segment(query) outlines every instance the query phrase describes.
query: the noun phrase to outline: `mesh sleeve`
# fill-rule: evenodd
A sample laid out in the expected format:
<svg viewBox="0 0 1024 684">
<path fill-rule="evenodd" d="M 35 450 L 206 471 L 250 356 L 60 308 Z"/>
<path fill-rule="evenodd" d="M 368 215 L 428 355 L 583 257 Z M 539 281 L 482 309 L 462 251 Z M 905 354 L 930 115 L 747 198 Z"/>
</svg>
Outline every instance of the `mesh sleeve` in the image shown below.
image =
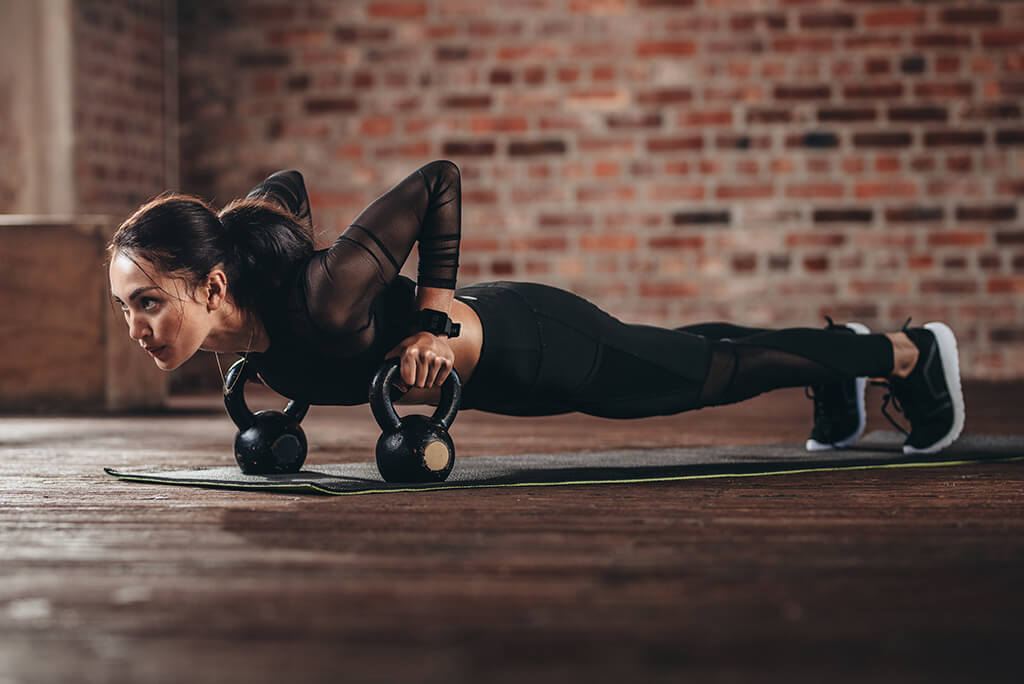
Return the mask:
<svg viewBox="0 0 1024 684">
<path fill-rule="evenodd" d="M 419 242 L 418 286 L 455 289 L 461 229 L 461 191 L 459 169 L 450 161 L 435 161 L 415 171 L 369 205 L 344 232 L 327 251 L 316 254 L 307 273 L 307 301 L 310 314 L 317 325 L 335 336 L 340 334 L 355 336 L 350 342 L 356 352 L 373 342 L 374 302 L 398 275 L 414 244 Z"/>
<path fill-rule="evenodd" d="M 301 173 L 295 170 L 282 170 L 272 174 L 250 191 L 246 199 L 259 198 L 268 199 L 290 212 L 312 235 L 312 222 L 307 193 Z"/>
</svg>

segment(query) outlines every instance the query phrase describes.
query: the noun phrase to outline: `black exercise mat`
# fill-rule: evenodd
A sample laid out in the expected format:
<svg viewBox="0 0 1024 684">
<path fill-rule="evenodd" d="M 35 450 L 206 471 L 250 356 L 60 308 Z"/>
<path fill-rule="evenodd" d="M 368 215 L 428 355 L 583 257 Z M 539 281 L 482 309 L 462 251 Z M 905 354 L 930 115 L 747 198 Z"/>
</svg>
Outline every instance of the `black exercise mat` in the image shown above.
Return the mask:
<svg viewBox="0 0 1024 684">
<path fill-rule="evenodd" d="M 1024 436 L 963 435 L 955 444 L 936 455 L 904 456 L 901 450 L 903 435 L 890 431 L 876 431 L 861 439 L 855 447 L 839 451 L 811 453 L 799 445 L 788 444 L 567 452 L 460 458 L 447 482 L 427 484 L 389 484 L 382 481 L 374 462 L 342 464 L 309 465 L 296 474 L 259 476 L 242 474 L 236 466 L 161 472 L 125 472 L 105 467 L 105 472 L 120 479 L 139 482 L 234 489 L 258 489 L 338 495 L 497 487 L 655 482 L 707 478 L 763 476 L 805 472 L 904 467 L 947 466 L 988 461 L 1024 460 Z"/>
</svg>

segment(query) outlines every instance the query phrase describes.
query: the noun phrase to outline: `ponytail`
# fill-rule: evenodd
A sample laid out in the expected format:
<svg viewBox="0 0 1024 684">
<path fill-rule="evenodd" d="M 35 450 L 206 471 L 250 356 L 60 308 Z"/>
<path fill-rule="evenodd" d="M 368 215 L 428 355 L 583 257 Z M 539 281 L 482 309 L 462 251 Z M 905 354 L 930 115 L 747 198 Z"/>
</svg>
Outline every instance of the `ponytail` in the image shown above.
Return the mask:
<svg viewBox="0 0 1024 684">
<path fill-rule="evenodd" d="M 234 200 L 217 215 L 223 229 L 224 266 L 228 277 L 229 288 L 237 305 L 249 311 L 256 311 L 266 296 L 281 292 L 295 265 L 314 251 L 313 236 L 289 214 L 271 202 L 260 199 Z"/>
<path fill-rule="evenodd" d="M 216 266 L 222 266 L 226 272 L 229 292 L 238 308 L 260 314 L 267 299 L 279 293 L 296 266 L 314 251 L 313 236 L 290 215 L 276 205 L 260 199 L 235 200 L 218 214 L 207 204 L 198 198 L 181 194 L 167 194 L 142 206 L 117 229 L 107 249 L 111 259 L 118 253 L 142 257 L 150 261 L 167 274 L 183 278 L 192 293 Z"/>
</svg>

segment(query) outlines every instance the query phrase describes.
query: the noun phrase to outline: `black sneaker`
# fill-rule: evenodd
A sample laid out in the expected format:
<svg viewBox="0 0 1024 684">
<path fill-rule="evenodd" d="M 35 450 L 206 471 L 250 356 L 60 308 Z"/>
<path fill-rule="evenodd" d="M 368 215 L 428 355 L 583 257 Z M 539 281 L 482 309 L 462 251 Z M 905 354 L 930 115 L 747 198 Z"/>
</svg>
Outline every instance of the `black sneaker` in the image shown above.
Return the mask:
<svg viewBox="0 0 1024 684">
<path fill-rule="evenodd" d="M 833 383 L 817 385 L 805 389 L 805 394 L 814 400 L 814 426 L 804 448 L 809 451 L 821 451 L 847 447 L 862 436 L 866 423 L 865 410 L 865 394 L 866 378 L 860 377 Z M 858 323 L 848 323 L 844 326 L 834 324 L 830 318 L 826 317 L 829 323 L 826 330 L 848 330 L 853 333 L 865 335 L 871 333 L 865 325 Z"/>
<path fill-rule="evenodd" d="M 965 410 L 960 377 L 956 337 L 948 326 L 940 322 L 931 322 L 920 328 L 909 329 L 904 325 L 903 331 L 918 348 L 920 353 L 917 364 L 906 379 L 893 377 L 883 384 L 891 390 L 884 396 L 883 413 L 907 437 L 903 447 L 904 454 L 936 453 L 953 443 L 963 430 Z M 897 411 L 903 412 L 912 427 L 908 434 L 885 410 L 891 400 Z"/>
</svg>

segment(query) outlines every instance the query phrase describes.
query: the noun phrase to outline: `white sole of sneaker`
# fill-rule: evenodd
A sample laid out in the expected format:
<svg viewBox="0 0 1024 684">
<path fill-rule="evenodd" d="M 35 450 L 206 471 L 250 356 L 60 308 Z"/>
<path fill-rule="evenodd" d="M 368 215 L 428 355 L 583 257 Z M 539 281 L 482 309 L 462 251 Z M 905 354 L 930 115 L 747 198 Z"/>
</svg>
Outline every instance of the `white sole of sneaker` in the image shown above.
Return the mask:
<svg viewBox="0 0 1024 684">
<path fill-rule="evenodd" d="M 950 394 L 954 415 L 952 428 L 946 435 L 925 449 L 919 449 L 905 444 L 902 451 L 906 454 L 925 454 L 938 452 L 952 444 L 960 434 L 963 428 L 965 420 L 965 409 L 960 376 L 957 342 L 954 333 L 946 324 L 939 322 L 931 322 L 922 326 L 932 332 L 938 345 L 941 361 L 943 366 L 944 378 Z"/>
<path fill-rule="evenodd" d="M 821 443 L 814 439 L 808 439 L 804 446 L 807 451 L 825 451 L 849 446 L 858 440 L 863 434 L 866 424 L 865 393 L 867 378 L 859 377 L 856 381 L 856 387 L 858 414 L 858 428 L 852 435 L 837 443 Z M 855 322 L 851 322 L 844 325 L 856 332 L 856 334 L 865 335 L 870 334 L 870 329 L 865 325 Z"/>
</svg>

